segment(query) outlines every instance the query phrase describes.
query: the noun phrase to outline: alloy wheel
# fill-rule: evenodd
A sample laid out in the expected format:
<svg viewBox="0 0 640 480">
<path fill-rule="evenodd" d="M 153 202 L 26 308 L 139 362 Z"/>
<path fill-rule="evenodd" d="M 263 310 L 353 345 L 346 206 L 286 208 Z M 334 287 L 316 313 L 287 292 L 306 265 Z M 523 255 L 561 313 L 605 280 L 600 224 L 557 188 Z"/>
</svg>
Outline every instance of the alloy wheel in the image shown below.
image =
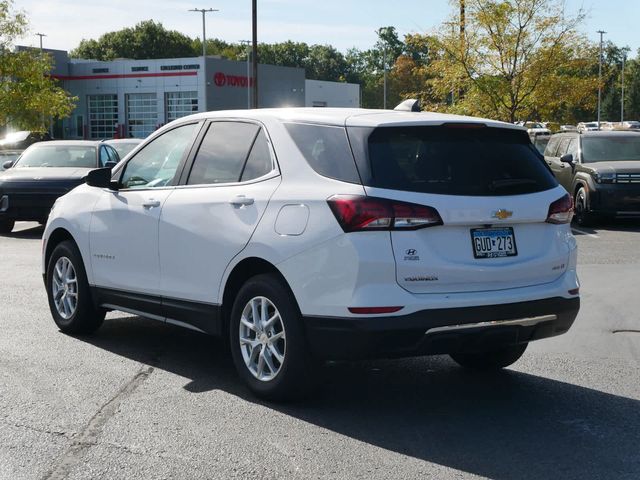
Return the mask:
<svg viewBox="0 0 640 480">
<path fill-rule="evenodd" d="M 63 256 L 57 259 L 53 272 L 52 285 L 52 294 L 56 310 L 61 317 L 66 320 L 70 319 L 74 314 L 77 308 L 78 302 L 78 281 L 75 269 L 69 258 Z"/>
<path fill-rule="evenodd" d="M 285 359 L 286 349 L 286 338 L 284 325 L 280 314 L 277 308 L 267 297 L 257 296 L 248 301 L 242 312 L 239 327 L 239 340 L 241 352 L 246 366 L 253 376 L 261 381 L 269 381 L 274 379 L 281 370 Z"/>
</svg>

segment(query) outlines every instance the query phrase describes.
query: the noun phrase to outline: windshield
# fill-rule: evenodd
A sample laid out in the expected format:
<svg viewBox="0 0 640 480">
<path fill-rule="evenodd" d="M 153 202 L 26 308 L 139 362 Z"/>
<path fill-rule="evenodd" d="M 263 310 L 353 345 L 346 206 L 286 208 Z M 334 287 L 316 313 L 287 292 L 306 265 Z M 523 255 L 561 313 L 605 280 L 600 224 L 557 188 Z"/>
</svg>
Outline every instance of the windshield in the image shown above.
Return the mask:
<svg viewBox="0 0 640 480">
<path fill-rule="evenodd" d="M 525 125 L 526 128 L 536 129 L 540 129 L 545 128 L 543 124 L 532 122 L 527 122 Z"/>
<path fill-rule="evenodd" d="M 590 163 L 604 161 L 640 161 L 640 135 L 633 135 L 609 137 L 584 137 L 582 140 L 583 162 Z"/>
<path fill-rule="evenodd" d="M 45 145 L 35 145 L 26 150 L 17 163 L 15 167 L 65 167 L 88 168 L 95 168 L 97 164 L 96 150 L 93 146 Z"/>
<path fill-rule="evenodd" d="M 140 143 L 136 143 L 130 142 L 132 143 L 122 142 L 109 143 L 109 145 L 115 149 L 118 154 L 119 158 L 122 159 Z"/>
<path fill-rule="evenodd" d="M 388 189 L 450 195 L 481 196 L 499 196 L 532 193 L 554 188 L 557 183 L 538 152 L 533 148 L 526 133 L 518 130 L 484 127 L 468 128 L 452 126 L 378 127 L 367 138 L 368 162 L 358 161 L 365 185 Z"/>
</svg>

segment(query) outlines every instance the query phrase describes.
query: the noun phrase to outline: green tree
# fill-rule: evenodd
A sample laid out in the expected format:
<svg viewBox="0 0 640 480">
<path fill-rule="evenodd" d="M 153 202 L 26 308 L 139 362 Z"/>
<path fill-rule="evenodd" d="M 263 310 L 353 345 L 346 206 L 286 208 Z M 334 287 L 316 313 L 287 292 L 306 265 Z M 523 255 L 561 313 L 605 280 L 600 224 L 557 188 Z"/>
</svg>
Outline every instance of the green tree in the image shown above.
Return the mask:
<svg viewBox="0 0 640 480">
<path fill-rule="evenodd" d="M 42 131 L 46 130 L 49 118 L 62 118 L 68 116 L 74 107 L 73 99 L 49 76 L 52 65 L 51 57 L 34 49 L 12 51 L 13 41 L 27 32 L 28 24 L 25 14 L 20 12 L 14 12 L 11 0 L 0 0 L 0 126 L 10 125 L 17 128 Z"/>
<path fill-rule="evenodd" d="M 180 57 L 191 57 L 199 55 L 201 51 L 195 51 L 194 42 L 191 38 L 177 31 L 165 29 L 161 23 L 148 20 L 139 23 L 134 27 L 106 33 L 97 40 L 82 40 L 77 48 L 70 52 L 70 57 L 99 60 L 112 60 L 116 58 L 145 59 L 150 59 Z"/>
<path fill-rule="evenodd" d="M 628 62 L 625 74 L 626 87 L 625 98 L 625 119 L 640 120 L 640 50 L 639 48 L 636 58 Z"/>
<path fill-rule="evenodd" d="M 539 115 L 550 115 L 555 111 L 567 108 L 567 103 L 584 106 L 585 102 L 593 106 L 594 79 L 591 75 L 575 76 L 576 71 L 582 72 L 586 41 L 576 30 L 585 18 L 582 10 L 573 16 L 566 14 L 563 0 L 468 0 L 466 6 L 466 27 L 463 37 L 445 27 L 438 43 L 438 59 L 432 63 L 433 85 L 435 92 L 443 99 L 452 89 L 452 79 L 460 79 L 458 87 L 465 95 L 447 110 L 480 115 L 512 122 L 519 119 L 529 119 Z"/>
</svg>

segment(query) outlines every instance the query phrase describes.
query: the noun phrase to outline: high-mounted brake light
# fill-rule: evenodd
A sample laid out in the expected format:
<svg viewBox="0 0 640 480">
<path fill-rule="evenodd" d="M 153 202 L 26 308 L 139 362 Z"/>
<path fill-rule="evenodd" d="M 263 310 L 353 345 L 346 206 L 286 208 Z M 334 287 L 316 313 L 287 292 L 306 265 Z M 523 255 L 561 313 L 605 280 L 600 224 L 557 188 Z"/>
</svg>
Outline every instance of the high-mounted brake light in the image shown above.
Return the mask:
<svg viewBox="0 0 640 480">
<path fill-rule="evenodd" d="M 392 230 L 414 230 L 442 224 L 442 220 L 438 212 L 432 207 L 405 202 L 381 198 L 350 195 L 335 195 L 326 200 L 344 232 Z"/>
<path fill-rule="evenodd" d="M 572 197 L 568 194 L 567 194 L 562 197 L 551 204 L 548 211 L 548 215 L 546 222 L 554 224 L 563 224 L 570 223 L 572 219 L 574 211 L 574 205 Z"/>
</svg>

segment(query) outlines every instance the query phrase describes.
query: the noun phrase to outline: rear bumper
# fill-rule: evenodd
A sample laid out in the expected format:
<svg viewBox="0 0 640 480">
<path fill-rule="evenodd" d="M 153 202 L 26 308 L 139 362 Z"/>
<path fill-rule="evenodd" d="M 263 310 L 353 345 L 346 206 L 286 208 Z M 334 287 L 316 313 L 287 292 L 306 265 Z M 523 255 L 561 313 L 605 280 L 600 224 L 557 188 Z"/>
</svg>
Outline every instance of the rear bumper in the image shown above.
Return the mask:
<svg viewBox="0 0 640 480">
<path fill-rule="evenodd" d="M 322 359 L 356 359 L 382 357 L 399 357 L 479 351 L 541 339 L 565 333 L 572 325 L 579 311 L 580 301 L 578 297 L 569 299 L 557 297 L 534 301 L 474 307 L 424 310 L 403 316 L 381 317 L 349 318 L 303 316 L 309 344 L 315 356 Z"/>
</svg>

